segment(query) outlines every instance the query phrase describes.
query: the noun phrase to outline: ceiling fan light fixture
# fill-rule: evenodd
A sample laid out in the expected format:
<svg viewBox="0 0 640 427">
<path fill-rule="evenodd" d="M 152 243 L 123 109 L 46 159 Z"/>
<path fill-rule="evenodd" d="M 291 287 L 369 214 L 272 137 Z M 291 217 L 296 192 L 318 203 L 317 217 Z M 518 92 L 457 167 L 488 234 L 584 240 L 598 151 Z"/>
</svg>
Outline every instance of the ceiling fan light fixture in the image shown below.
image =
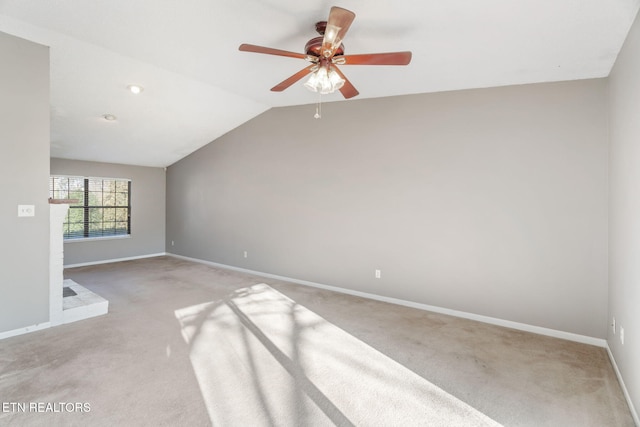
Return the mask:
<svg viewBox="0 0 640 427">
<path fill-rule="evenodd" d="M 318 92 L 322 94 L 330 94 L 341 88 L 345 82 L 335 70 L 331 68 L 327 70 L 327 67 L 320 67 L 317 71 L 313 72 L 309 78 L 303 85 L 312 92 Z"/>
<path fill-rule="evenodd" d="M 313 92 L 318 92 L 318 88 L 320 84 L 319 82 L 320 80 L 318 76 L 318 71 L 311 73 L 310 77 L 309 78 L 304 84 L 305 87 L 309 90 Z"/>
<path fill-rule="evenodd" d="M 322 94 L 328 94 L 333 92 L 331 82 L 329 79 L 328 74 L 326 68 L 322 67 L 318 72 L 319 84 L 318 90 L 316 90 Z"/>
<path fill-rule="evenodd" d="M 339 74 L 332 68 L 331 68 L 328 74 L 328 78 L 331 83 L 332 88 L 332 92 L 341 88 L 342 88 L 345 83 L 345 80 L 341 78 Z"/>
</svg>

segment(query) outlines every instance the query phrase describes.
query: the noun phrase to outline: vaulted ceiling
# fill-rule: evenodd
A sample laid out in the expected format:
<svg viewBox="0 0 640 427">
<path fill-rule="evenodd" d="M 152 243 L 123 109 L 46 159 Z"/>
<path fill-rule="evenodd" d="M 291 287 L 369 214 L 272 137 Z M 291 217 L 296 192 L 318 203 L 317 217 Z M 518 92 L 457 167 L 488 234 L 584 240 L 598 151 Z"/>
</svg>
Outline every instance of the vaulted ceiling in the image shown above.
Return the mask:
<svg viewBox="0 0 640 427">
<path fill-rule="evenodd" d="M 168 0 L 0 0 L 0 31 L 50 46 L 51 70 L 51 157 L 165 167 L 272 107 L 317 103 L 318 95 L 305 90 L 301 81 L 280 94 L 268 89 L 309 64 L 299 59 L 255 54 L 237 51 L 243 42 L 303 53 L 305 43 L 315 35 L 315 22 L 327 19 L 330 8 L 335 5 L 354 11 L 357 16 L 344 40 L 346 54 L 412 50 L 414 58 L 409 66 L 345 66 L 341 68 L 360 93 L 357 99 L 507 85 L 607 77 L 640 5 L 640 0 L 423 0 L 368 1 L 344 0 L 338 3 L 321 0 L 190 0 L 183 2 Z M 338 92 L 321 97 L 323 102 L 344 101 Z M 136 96 L 126 89 L 131 84 L 143 85 L 144 91 Z M 103 114 L 113 114 L 118 120 L 106 121 Z"/>
</svg>

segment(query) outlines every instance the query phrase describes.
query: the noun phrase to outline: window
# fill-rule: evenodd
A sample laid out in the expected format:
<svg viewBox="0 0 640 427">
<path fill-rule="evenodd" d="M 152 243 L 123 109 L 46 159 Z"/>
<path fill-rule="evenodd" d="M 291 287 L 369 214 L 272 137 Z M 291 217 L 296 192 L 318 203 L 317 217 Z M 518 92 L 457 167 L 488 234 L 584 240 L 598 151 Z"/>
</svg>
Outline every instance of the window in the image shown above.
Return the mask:
<svg viewBox="0 0 640 427">
<path fill-rule="evenodd" d="M 51 176 L 49 188 L 50 197 L 54 199 L 75 199 L 79 202 L 70 204 L 70 208 L 64 223 L 64 239 L 68 240 L 117 236 L 126 236 L 131 234 L 131 181 L 127 179 L 79 177 L 65 176 Z"/>
</svg>

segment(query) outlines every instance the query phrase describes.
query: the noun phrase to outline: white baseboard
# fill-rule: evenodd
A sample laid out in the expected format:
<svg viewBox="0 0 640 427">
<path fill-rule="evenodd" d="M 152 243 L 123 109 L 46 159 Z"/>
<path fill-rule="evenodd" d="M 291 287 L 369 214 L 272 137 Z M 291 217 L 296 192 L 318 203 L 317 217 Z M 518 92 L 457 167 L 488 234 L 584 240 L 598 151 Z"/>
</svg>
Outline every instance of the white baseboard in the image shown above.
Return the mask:
<svg viewBox="0 0 640 427">
<path fill-rule="evenodd" d="M 370 293 L 352 290 L 293 278 L 246 269 L 170 253 L 166 253 L 166 255 L 181 259 L 192 261 L 212 266 L 264 277 L 291 282 L 303 285 L 361 297 L 409 307 L 453 316 L 509 328 L 567 340 L 602 347 L 607 347 L 607 340 L 536 326 L 460 311 L 395 298 L 382 296 Z"/>
<path fill-rule="evenodd" d="M 0 332 L 0 340 L 28 333 L 33 332 L 51 327 L 50 321 L 41 323 L 30 326 L 9 331 L 4 332 Z"/>
<path fill-rule="evenodd" d="M 640 419 L 629 394 L 620 371 L 617 365 L 616 361 L 610 348 L 607 341 L 606 346 L 605 345 L 610 360 L 616 374 L 619 383 L 621 387 L 632 416 L 636 426 L 640 426 Z"/>
<path fill-rule="evenodd" d="M 126 261 L 155 257 L 167 255 L 166 251 L 161 253 L 158 253 L 129 257 L 113 259 L 104 260 L 89 262 L 64 265 L 64 268 L 71 268 L 88 266 L 95 265 L 112 263 Z"/>
</svg>

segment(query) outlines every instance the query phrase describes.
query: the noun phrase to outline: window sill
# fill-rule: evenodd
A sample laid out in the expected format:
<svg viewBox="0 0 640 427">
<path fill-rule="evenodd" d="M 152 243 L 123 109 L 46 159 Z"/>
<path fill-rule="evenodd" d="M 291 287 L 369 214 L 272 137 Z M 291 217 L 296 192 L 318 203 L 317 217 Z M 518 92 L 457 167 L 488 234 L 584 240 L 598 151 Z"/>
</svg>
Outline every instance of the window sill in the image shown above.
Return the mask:
<svg viewBox="0 0 640 427">
<path fill-rule="evenodd" d="M 119 235 L 115 236 L 91 237 L 85 238 L 67 239 L 62 240 L 65 244 L 68 243 L 77 243 L 94 241 L 115 240 L 123 239 L 127 239 L 131 238 L 131 235 Z"/>
</svg>

